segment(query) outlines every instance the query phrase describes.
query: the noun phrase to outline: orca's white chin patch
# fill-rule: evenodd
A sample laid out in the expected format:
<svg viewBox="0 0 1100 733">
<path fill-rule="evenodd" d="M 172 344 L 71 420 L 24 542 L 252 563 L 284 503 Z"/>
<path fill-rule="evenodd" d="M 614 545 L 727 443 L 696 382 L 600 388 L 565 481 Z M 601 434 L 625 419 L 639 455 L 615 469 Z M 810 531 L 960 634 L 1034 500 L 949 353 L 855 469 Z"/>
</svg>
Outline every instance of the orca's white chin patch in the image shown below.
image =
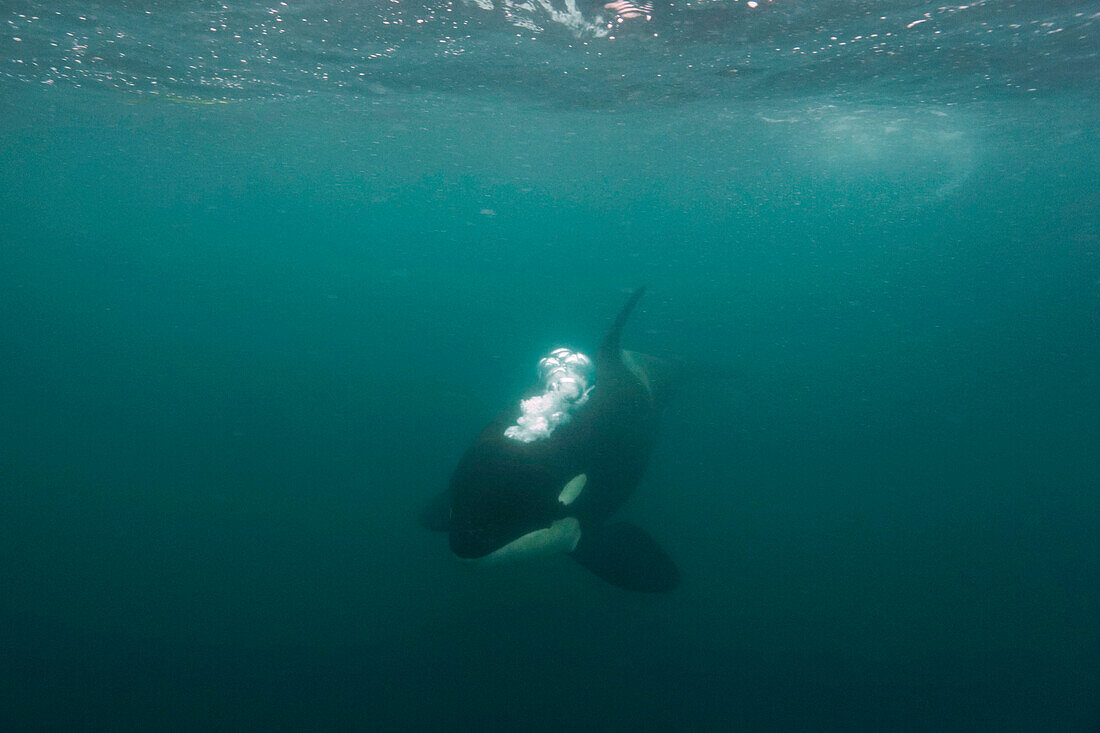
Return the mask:
<svg viewBox="0 0 1100 733">
<path fill-rule="evenodd" d="M 531 559 L 570 552 L 576 548 L 581 536 L 579 521 L 574 517 L 568 517 L 556 521 L 549 527 L 525 534 L 491 553 L 468 561 L 477 564 L 496 564 Z"/>
</svg>

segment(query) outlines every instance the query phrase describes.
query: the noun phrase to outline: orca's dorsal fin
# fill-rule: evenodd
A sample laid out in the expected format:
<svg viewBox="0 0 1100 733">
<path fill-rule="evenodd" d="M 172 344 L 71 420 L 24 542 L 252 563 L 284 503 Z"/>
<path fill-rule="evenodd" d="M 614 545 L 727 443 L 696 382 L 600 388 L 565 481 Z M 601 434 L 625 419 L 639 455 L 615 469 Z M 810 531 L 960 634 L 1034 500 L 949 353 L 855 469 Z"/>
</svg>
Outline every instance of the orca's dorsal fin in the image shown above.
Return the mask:
<svg viewBox="0 0 1100 733">
<path fill-rule="evenodd" d="M 597 372 L 597 380 L 599 380 L 599 372 L 612 368 L 619 368 L 623 367 L 621 348 L 621 335 L 629 316 L 637 303 L 645 292 L 645 286 L 641 286 L 632 293 L 620 311 L 603 341 L 597 354 L 596 362 Z"/>
</svg>

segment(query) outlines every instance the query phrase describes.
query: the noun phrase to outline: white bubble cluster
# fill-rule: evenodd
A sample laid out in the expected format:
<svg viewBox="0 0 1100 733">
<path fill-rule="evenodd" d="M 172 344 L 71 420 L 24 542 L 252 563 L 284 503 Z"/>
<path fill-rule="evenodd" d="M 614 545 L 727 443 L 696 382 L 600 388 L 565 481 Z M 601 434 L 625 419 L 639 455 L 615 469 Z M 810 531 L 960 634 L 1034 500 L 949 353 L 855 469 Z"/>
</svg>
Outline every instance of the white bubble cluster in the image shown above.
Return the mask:
<svg viewBox="0 0 1100 733">
<path fill-rule="evenodd" d="M 539 374 L 543 392 L 521 402 L 521 412 L 516 425 L 509 426 L 504 433 L 505 437 L 526 443 L 549 437 L 557 427 L 571 420 L 574 412 L 586 403 L 592 388 L 590 384 L 594 375 L 594 369 L 591 359 L 582 353 L 560 347 L 539 361 Z"/>
</svg>

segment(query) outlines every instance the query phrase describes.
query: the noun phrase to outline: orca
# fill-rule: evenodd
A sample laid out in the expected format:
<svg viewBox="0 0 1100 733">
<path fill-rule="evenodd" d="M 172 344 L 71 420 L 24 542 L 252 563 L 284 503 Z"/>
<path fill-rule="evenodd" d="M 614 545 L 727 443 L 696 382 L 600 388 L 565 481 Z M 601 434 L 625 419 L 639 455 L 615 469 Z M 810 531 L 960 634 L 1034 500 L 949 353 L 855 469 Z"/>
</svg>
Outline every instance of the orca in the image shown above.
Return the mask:
<svg viewBox="0 0 1100 733">
<path fill-rule="evenodd" d="M 452 475 L 449 485 L 420 515 L 421 523 L 429 529 L 448 533 L 451 552 L 463 560 L 486 563 L 564 553 L 601 578 L 621 588 L 644 592 L 669 591 L 680 582 L 679 570 L 663 549 L 644 531 L 630 523 L 610 520 L 639 484 L 652 452 L 670 365 L 656 359 L 621 349 L 621 334 L 632 311 L 645 291 L 644 287 L 633 291 L 601 343 L 594 362 L 594 384 L 582 393 L 585 383 L 571 393 L 573 409 L 565 417 L 558 411 L 534 438 L 515 439 L 517 429 L 524 424 L 524 410 L 545 386 L 533 388 L 519 404 L 502 412 L 465 451 Z"/>
</svg>

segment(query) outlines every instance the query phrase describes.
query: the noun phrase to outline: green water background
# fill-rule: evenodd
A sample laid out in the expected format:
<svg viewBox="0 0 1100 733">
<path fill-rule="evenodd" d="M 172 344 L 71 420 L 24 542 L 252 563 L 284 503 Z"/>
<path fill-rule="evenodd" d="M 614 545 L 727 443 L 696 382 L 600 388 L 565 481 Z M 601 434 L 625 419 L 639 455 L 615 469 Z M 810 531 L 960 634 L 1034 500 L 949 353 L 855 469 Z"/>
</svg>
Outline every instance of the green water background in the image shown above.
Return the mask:
<svg viewBox="0 0 1100 733">
<path fill-rule="evenodd" d="M 9 83 L 0 110 L 0 720 L 19 729 L 203 728 L 845 730 L 1093 730 L 1100 720 L 1099 268 L 1100 210 L 1096 108 L 1070 92 L 939 105 L 895 98 L 841 100 L 809 90 L 749 104 L 710 100 L 592 110 L 439 92 L 188 101 L 105 90 Z M 716 376 L 688 386 L 666 413 L 661 442 L 643 485 L 622 514 L 651 530 L 682 567 L 684 586 L 666 597 L 637 596 L 606 586 L 565 559 L 480 571 L 459 564 L 414 520 L 478 429 L 529 381 L 538 356 L 561 342 L 592 350 L 630 287 L 650 286 L 626 336 L 629 348 L 678 355 Z"/>
</svg>

